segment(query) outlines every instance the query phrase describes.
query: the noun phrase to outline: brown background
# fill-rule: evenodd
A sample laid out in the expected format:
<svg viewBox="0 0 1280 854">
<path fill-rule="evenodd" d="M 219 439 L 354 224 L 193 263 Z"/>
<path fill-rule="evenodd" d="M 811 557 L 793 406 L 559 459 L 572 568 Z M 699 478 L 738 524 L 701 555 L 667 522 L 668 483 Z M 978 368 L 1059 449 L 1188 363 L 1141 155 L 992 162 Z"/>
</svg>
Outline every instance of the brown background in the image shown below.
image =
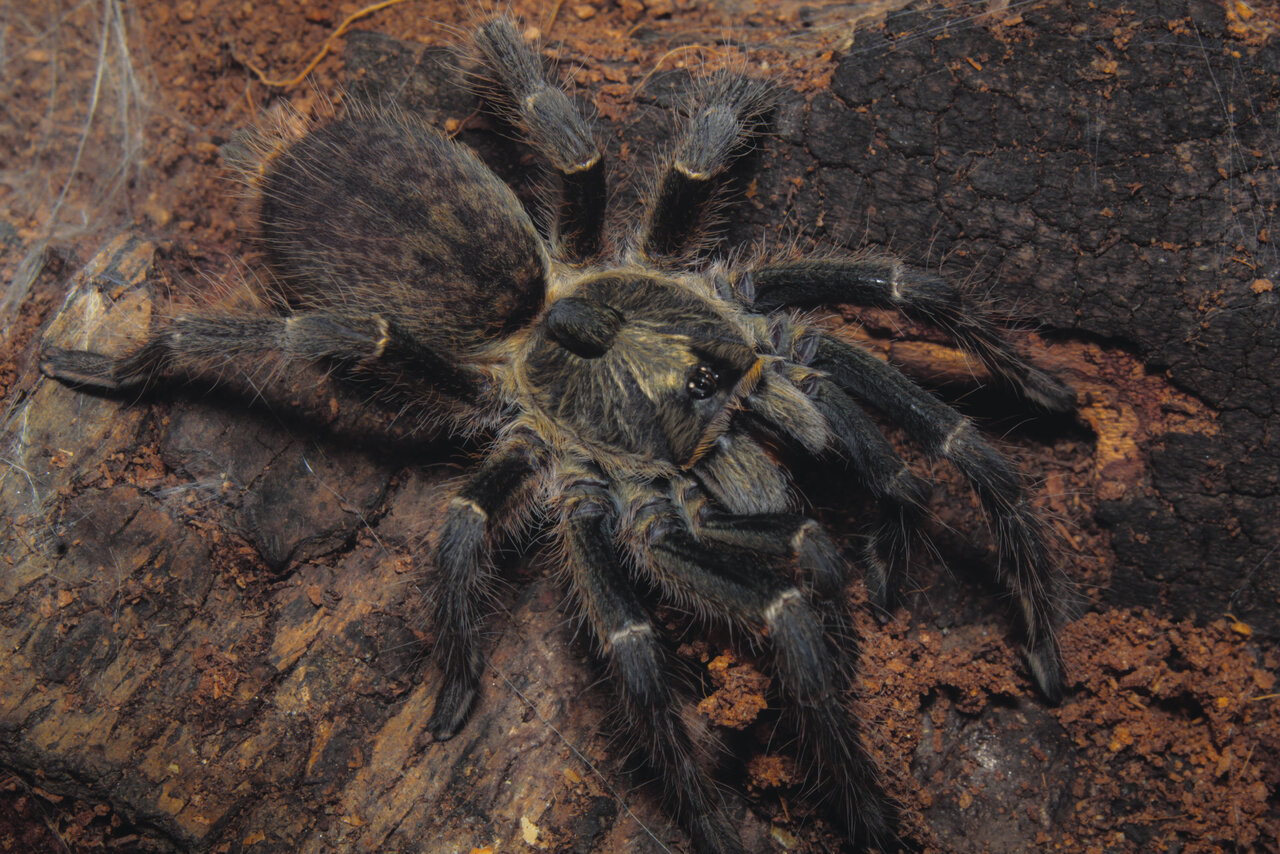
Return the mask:
<svg viewBox="0 0 1280 854">
<path fill-rule="evenodd" d="M 1062 568 L 1081 585 L 1081 616 L 1064 631 L 1074 694 L 1058 709 L 1038 702 L 1012 648 L 1007 617 L 980 575 L 986 555 L 980 516 L 955 476 L 939 465 L 932 537 L 950 570 L 923 558 L 907 606 L 882 628 L 852 598 L 864 635 L 860 709 L 911 838 L 927 850 L 1198 851 L 1277 850 L 1280 707 L 1274 676 L 1279 620 L 1276 302 L 1278 20 L 1247 4 L 1136 2 L 1108 12 L 1064 4 L 774 4 L 622 0 L 551 8 L 514 4 L 583 97 L 597 103 L 622 216 L 651 154 L 671 130 L 669 107 L 690 69 L 734 62 L 784 83 L 784 100 L 743 184 L 732 239 L 885 249 L 982 291 L 1037 327 L 1015 339 L 1081 391 L 1077 416 L 1043 419 L 977 389 L 947 342 L 892 315 L 847 310 L 835 321 L 974 415 L 1020 459 L 1062 541 Z M 0 539 L 0 846 L 9 850 L 185 849 L 231 851 L 655 851 L 687 844 L 601 730 L 611 698 L 565 612 L 545 556 L 532 547 L 506 555 L 505 615 L 495 621 L 484 703 L 460 738 L 435 746 L 424 733 L 433 687 L 413 556 L 427 552 L 446 495 L 474 449 L 452 442 L 360 442 L 361 421 L 319 377 L 295 377 L 246 411 L 232 384 L 139 402 L 84 397 L 40 379 L 32 366 L 42 335 L 104 349 L 124 346 L 172 303 L 245 300 L 256 271 L 251 208 L 218 165 L 218 147 L 281 96 L 320 116 L 348 90 L 400 100 L 475 147 L 530 199 L 538 183 L 537 162 L 460 91 L 443 51 L 468 16 L 448 3 L 403 3 L 360 21 L 301 87 L 266 87 L 248 67 L 291 78 L 356 5 L 279 2 L 10 7 L 0 122 L 0 267 L 6 276 L 2 511 L 11 522 Z M 786 748 L 772 743 L 752 662 L 690 629 L 680 653 L 707 675 L 704 713 L 727 749 L 720 777 L 741 793 L 743 837 L 762 850 L 837 851 L 839 840 L 794 784 Z M 827 487 L 814 493 L 823 517 L 854 553 L 862 504 Z"/>
</svg>

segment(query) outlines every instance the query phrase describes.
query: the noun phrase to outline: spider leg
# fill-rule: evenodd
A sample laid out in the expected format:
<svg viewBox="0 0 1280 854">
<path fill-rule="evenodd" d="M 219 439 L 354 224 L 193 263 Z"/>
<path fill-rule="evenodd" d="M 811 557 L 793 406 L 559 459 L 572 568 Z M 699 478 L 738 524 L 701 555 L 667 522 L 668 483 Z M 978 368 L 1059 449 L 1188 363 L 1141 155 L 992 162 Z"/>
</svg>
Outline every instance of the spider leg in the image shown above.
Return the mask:
<svg viewBox="0 0 1280 854">
<path fill-rule="evenodd" d="M 143 390 L 154 385 L 175 369 L 198 376 L 218 374 L 219 369 L 238 356 L 257 356 L 274 350 L 292 359 L 336 362 L 352 374 L 377 379 L 393 390 L 398 389 L 420 395 L 434 390 L 466 403 L 476 401 L 484 383 L 479 373 L 464 368 L 403 332 L 396 324 L 377 315 L 348 315 L 319 309 L 284 317 L 255 314 L 182 314 L 152 334 L 138 350 L 122 357 L 51 347 L 42 351 L 40 368 L 48 376 L 71 384 L 109 391 Z M 426 389 L 415 383 L 417 376 L 430 378 Z"/>
<path fill-rule="evenodd" d="M 593 129 L 562 89 L 548 81 L 541 59 L 526 44 L 510 18 L 499 16 L 485 22 L 476 29 L 473 38 L 492 80 L 481 87 L 505 117 L 522 130 L 536 149 L 552 163 L 561 176 L 561 194 L 557 214 L 556 233 L 560 248 L 569 258 L 580 259 L 594 255 L 599 251 L 606 199 L 606 187 L 604 163 Z"/>
<path fill-rule="evenodd" d="M 493 568 L 490 555 L 492 538 L 498 514 L 512 514 L 521 518 L 527 511 L 527 502 L 522 499 L 538 468 L 539 449 L 532 439 L 517 433 L 487 459 L 450 502 L 434 556 L 436 573 L 432 579 L 433 622 L 437 637 L 433 653 L 444 673 L 428 729 L 437 740 L 448 740 L 460 730 L 474 706 L 484 665 L 481 640 L 483 624 L 492 595 Z"/>
<path fill-rule="evenodd" d="M 883 611 L 889 611 L 896 603 L 900 581 L 907 571 L 911 533 L 919 530 L 928 496 L 926 485 L 914 475 L 868 415 L 834 383 L 817 375 L 807 378 L 805 384 L 815 407 L 827 421 L 840 444 L 846 460 L 860 475 L 872 495 L 881 502 L 880 520 L 872 531 L 863 555 L 867 568 L 867 586 L 871 601 Z"/>
<path fill-rule="evenodd" d="M 652 490 L 634 497 L 631 525 L 642 565 L 651 571 L 660 585 L 677 599 L 692 604 L 705 615 L 728 614 L 734 623 L 768 635 L 773 651 L 773 669 L 784 693 L 792 700 L 801 749 L 824 776 L 825 789 L 851 835 L 885 846 L 896 841 L 894 810 L 878 786 L 874 765 L 863 749 L 854 723 L 841 697 L 849 688 L 846 671 L 838 663 L 834 643 L 800 589 L 782 579 L 758 556 L 705 544 L 695 537 L 671 502 Z"/>
<path fill-rule="evenodd" d="M 786 511 L 792 504 L 780 469 L 759 444 L 742 433 L 730 433 L 721 438 L 717 450 L 698 464 L 692 473 L 696 480 L 678 482 L 678 502 L 684 509 L 686 519 L 698 538 L 796 567 L 807 589 L 815 593 L 829 632 L 836 638 L 852 638 L 844 610 L 842 593 L 848 581 L 848 567 L 827 533 L 815 520 Z"/>
<path fill-rule="evenodd" d="M 670 786 L 664 794 L 670 808 L 689 833 L 697 851 L 730 853 L 745 851 L 726 815 L 720 794 L 695 759 L 696 749 L 667 676 L 666 654 L 658 640 L 657 632 L 636 596 L 627 573 L 616 555 L 613 532 L 615 510 L 605 480 L 582 475 L 565 487 L 561 527 L 571 584 L 596 640 L 610 664 L 611 675 L 620 692 L 625 716 L 646 756 Z"/>
<path fill-rule="evenodd" d="M 716 198 L 724 172 L 755 135 L 772 104 L 771 87 L 766 83 L 739 75 L 726 73 L 705 80 L 694 96 L 678 140 L 662 166 L 639 233 L 639 249 L 648 258 L 678 255 L 690 236 L 697 233 L 708 208 Z"/>
<path fill-rule="evenodd" d="M 835 544 L 823 528 L 815 520 L 796 514 L 764 514 L 739 516 L 708 509 L 696 515 L 693 529 L 698 538 L 728 548 L 796 564 L 803 574 L 805 583 L 821 598 L 838 596 L 848 581 L 848 569 Z"/>
<path fill-rule="evenodd" d="M 1018 601 L 1025 640 L 1025 656 L 1040 689 L 1049 700 L 1057 703 L 1063 696 L 1064 667 L 1054 627 L 1058 616 L 1058 583 L 1046 544 L 1047 534 L 1040 518 L 1025 496 L 1021 479 L 1013 466 L 981 436 L 968 419 L 940 402 L 891 366 L 862 349 L 823 334 L 809 366 L 827 373 L 837 384 L 892 418 L 931 454 L 947 459 L 964 474 L 988 514 L 999 554 L 997 578 Z"/>
<path fill-rule="evenodd" d="M 849 580 L 849 568 L 838 548 L 822 526 L 814 520 L 797 514 L 764 514 L 740 516 L 721 512 L 697 500 L 682 496 L 681 501 L 691 511 L 693 532 L 702 541 L 724 549 L 739 551 L 758 559 L 762 557 L 784 570 L 794 566 L 805 589 L 819 613 L 828 636 L 838 643 L 839 651 L 834 661 L 842 670 L 846 682 L 850 682 L 856 669 L 857 636 L 848 618 L 848 610 L 844 592 Z"/>
<path fill-rule="evenodd" d="M 880 504 L 882 517 L 870 534 L 863 556 L 868 569 L 868 589 L 873 603 L 885 613 L 894 605 L 900 580 L 906 571 L 911 532 L 918 530 L 928 495 L 926 485 L 915 477 L 871 419 L 847 394 L 820 374 L 801 366 L 814 356 L 818 337 L 805 327 L 783 318 L 774 327 L 774 345 L 785 357 L 774 362 L 775 370 L 767 372 L 748 399 L 750 415 L 764 420 L 766 424 L 818 456 L 834 446 Z M 747 512 L 730 507 L 731 513 Z"/>
<path fill-rule="evenodd" d="M 1028 363 L 957 288 L 940 278 L 910 268 L 894 260 L 865 258 L 805 260 L 767 264 L 745 273 L 738 283 L 739 292 L 748 296 L 757 311 L 767 312 L 786 306 L 811 306 L 834 303 L 849 303 L 898 310 L 943 329 L 967 352 L 975 355 L 997 380 L 1048 411 L 1065 411 L 1075 406 L 1075 392 L 1050 374 Z"/>
</svg>

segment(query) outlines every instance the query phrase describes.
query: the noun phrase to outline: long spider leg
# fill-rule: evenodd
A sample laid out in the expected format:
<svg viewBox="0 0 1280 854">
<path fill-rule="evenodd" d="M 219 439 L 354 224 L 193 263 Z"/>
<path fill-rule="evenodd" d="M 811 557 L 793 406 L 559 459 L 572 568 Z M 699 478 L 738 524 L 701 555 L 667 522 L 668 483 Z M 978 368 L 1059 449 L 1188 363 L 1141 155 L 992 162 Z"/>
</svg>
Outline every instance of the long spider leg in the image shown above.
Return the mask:
<svg viewBox="0 0 1280 854">
<path fill-rule="evenodd" d="M 697 538 L 795 566 L 807 590 L 812 592 L 831 637 L 852 642 L 854 636 L 848 622 L 843 593 L 849 574 L 847 564 L 825 530 L 816 521 L 797 514 L 784 512 L 790 505 L 785 479 L 777 466 L 758 443 L 741 433 L 729 434 L 721 438 L 718 449 L 690 472 L 697 480 L 677 485 L 679 502 Z M 841 655 L 841 663 L 852 668 L 854 655 Z"/>
<path fill-rule="evenodd" d="M 486 21 L 475 30 L 473 39 L 492 78 L 479 87 L 509 121 L 521 128 L 534 147 L 552 163 L 561 176 L 561 195 L 557 213 L 556 234 L 561 251 L 570 258 L 583 259 L 599 252 L 606 201 L 605 164 L 591 126 L 561 88 L 549 82 L 541 60 L 526 44 L 510 18 L 499 16 Z"/>
<path fill-rule="evenodd" d="M 457 733 L 468 717 L 475 702 L 484 665 L 481 636 L 492 594 L 493 566 L 491 560 L 491 542 L 499 514 L 520 516 L 527 511 L 527 489 L 539 467 L 540 446 L 533 439 L 517 433 L 489 457 L 451 500 L 434 556 L 435 574 L 431 581 L 433 624 L 437 638 L 433 654 L 442 668 L 442 682 L 428 729 L 437 740 L 447 740 Z"/>
<path fill-rule="evenodd" d="M 775 370 L 767 373 L 747 400 L 752 415 L 814 454 L 822 454 L 830 448 L 839 448 L 845 464 L 851 468 L 881 505 L 880 518 L 864 550 L 864 559 L 869 569 L 868 586 L 872 600 L 884 613 L 894 604 L 900 579 L 905 573 L 911 533 L 919 528 L 928 494 L 925 484 L 916 478 L 877 427 L 847 394 L 820 374 L 802 366 L 815 352 L 818 337 L 804 326 L 783 320 L 774 325 L 775 345 L 787 357 L 774 363 Z"/>
<path fill-rule="evenodd" d="M 662 165 L 639 232 L 639 249 L 648 259 L 679 254 L 690 236 L 698 232 L 708 208 L 716 198 L 724 172 L 755 135 L 773 102 L 771 89 L 765 82 L 725 72 L 704 81 L 693 96 L 678 140 Z"/>
<path fill-rule="evenodd" d="M 804 384 L 814 405 L 827 421 L 840 444 L 847 462 L 861 477 L 873 496 L 881 500 L 880 520 L 872 531 L 863 555 L 867 568 L 867 586 L 871 601 L 884 611 L 890 610 L 896 602 L 900 583 L 906 572 L 912 532 L 919 530 L 928 496 L 927 486 L 915 477 L 869 416 L 835 384 L 817 375 L 806 378 Z"/>
<path fill-rule="evenodd" d="M 669 785 L 663 793 L 669 807 L 687 830 L 697 851 L 731 854 L 744 851 L 736 831 L 727 817 L 720 794 L 697 762 L 695 744 L 681 715 L 679 701 L 669 681 L 666 657 L 654 627 L 631 587 L 631 582 L 615 551 L 613 528 L 616 514 L 604 480 L 586 475 L 568 484 L 563 494 L 561 530 L 571 584 L 593 634 L 610 665 L 611 675 L 621 694 L 623 711 L 639 749 Z"/>
<path fill-rule="evenodd" d="M 964 474 L 988 515 L 999 554 L 996 578 L 1019 602 L 1027 662 L 1044 696 L 1055 703 L 1063 697 L 1064 665 L 1055 631 L 1059 607 L 1058 581 L 1046 544 L 1047 534 L 1041 519 L 1026 497 L 1018 471 L 979 434 L 967 418 L 946 406 L 896 370 L 872 354 L 827 335 L 821 335 L 810 363 L 858 398 L 878 408 L 905 429 L 928 453 L 947 459 Z"/>
<path fill-rule="evenodd" d="M 336 362 L 354 375 L 380 380 L 387 388 L 421 396 L 436 391 L 465 402 L 474 402 L 482 387 L 482 375 L 459 365 L 404 332 L 393 322 L 376 315 L 351 315 L 320 309 L 284 317 L 249 314 L 182 314 L 152 333 L 140 349 L 119 358 L 91 352 L 48 347 L 42 352 L 40 368 L 46 375 L 73 384 L 111 391 L 126 391 L 151 387 L 175 369 L 187 374 L 216 376 L 229 360 L 239 356 L 254 356 L 276 351 L 291 359 Z M 430 378 L 422 383 L 417 377 Z"/>
<path fill-rule="evenodd" d="M 654 493 L 639 496 L 632 523 L 641 564 L 652 572 L 660 585 L 677 599 L 690 603 L 705 615 L 728 614 L 733 621 L 768 635 L 773 651 L 773 667 L 783 691 L 792 701 L 802 751 L 823 776 L 824 787 L 851 836 L 885 846 L 896 841 L 894 809 L 879 788 L 873 763 L 863 750 L 855 724 L 841 698 L 848 687 L 845 670 L 837 664 L 831 639 L 801 590 L 777 576 L 765 562 L 746 553 L 713 547 L 697 541 L 669 500 Z"/>
<path fill-rule="evenodd" d="M 891 259 L 864 258 L 804 260 L 766 264 L 743 274 L 736 285 L 757 311 L 769 312 L 782 307 L 846 303 L 894 309 L 942 328 L 967 352 L 976 356 L 995 378 L 1025 398 L 1049 411 L 1065 411 L 1075 406 L 1075 391 L 1044 371 L 1030 364 L 1004 339 L 990 321 L 956 287 L 942 279 L 908 267 Z"/>
</svg>

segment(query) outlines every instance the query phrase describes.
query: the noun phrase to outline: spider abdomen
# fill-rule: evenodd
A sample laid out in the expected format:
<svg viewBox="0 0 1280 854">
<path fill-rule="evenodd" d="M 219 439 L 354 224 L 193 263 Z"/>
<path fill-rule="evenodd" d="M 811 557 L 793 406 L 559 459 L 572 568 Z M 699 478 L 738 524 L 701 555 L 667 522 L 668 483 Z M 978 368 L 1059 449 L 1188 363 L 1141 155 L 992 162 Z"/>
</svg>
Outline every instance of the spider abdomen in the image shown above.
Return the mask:
<svg viewBox="0 0 1280 854">
<path fill-rule="evenodd" d="M 463 351 L 508 334 L 528 323 L 542 307 L 548 256 L 532 222 L 514 194 L 469 151 L 407 115 L 389 112 L 343 119 L 311 132 L 273 160 L 262 184 L 261 227 L 269 255 L 290 301 L 300 307 L 333 307 L 391 315 L 415 338 Z"/>
</svg>

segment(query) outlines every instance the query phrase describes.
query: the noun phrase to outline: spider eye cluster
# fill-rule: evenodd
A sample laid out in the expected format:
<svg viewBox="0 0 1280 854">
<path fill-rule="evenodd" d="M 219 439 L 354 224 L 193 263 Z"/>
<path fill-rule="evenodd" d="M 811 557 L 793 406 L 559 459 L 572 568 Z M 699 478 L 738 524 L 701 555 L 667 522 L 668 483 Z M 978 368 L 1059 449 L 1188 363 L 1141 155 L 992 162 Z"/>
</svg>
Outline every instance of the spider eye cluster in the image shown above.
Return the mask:
<svg viewBox="0 0 1280 854">
<path fill-rule="evenodd" d="M 699 364 L 692 370 L 686 385 L 689 396 L 696 400 L 706 399 L 714 395 L 719 388 L 720 382 L 720 374 L 707 364 Z"/>
</svg>

